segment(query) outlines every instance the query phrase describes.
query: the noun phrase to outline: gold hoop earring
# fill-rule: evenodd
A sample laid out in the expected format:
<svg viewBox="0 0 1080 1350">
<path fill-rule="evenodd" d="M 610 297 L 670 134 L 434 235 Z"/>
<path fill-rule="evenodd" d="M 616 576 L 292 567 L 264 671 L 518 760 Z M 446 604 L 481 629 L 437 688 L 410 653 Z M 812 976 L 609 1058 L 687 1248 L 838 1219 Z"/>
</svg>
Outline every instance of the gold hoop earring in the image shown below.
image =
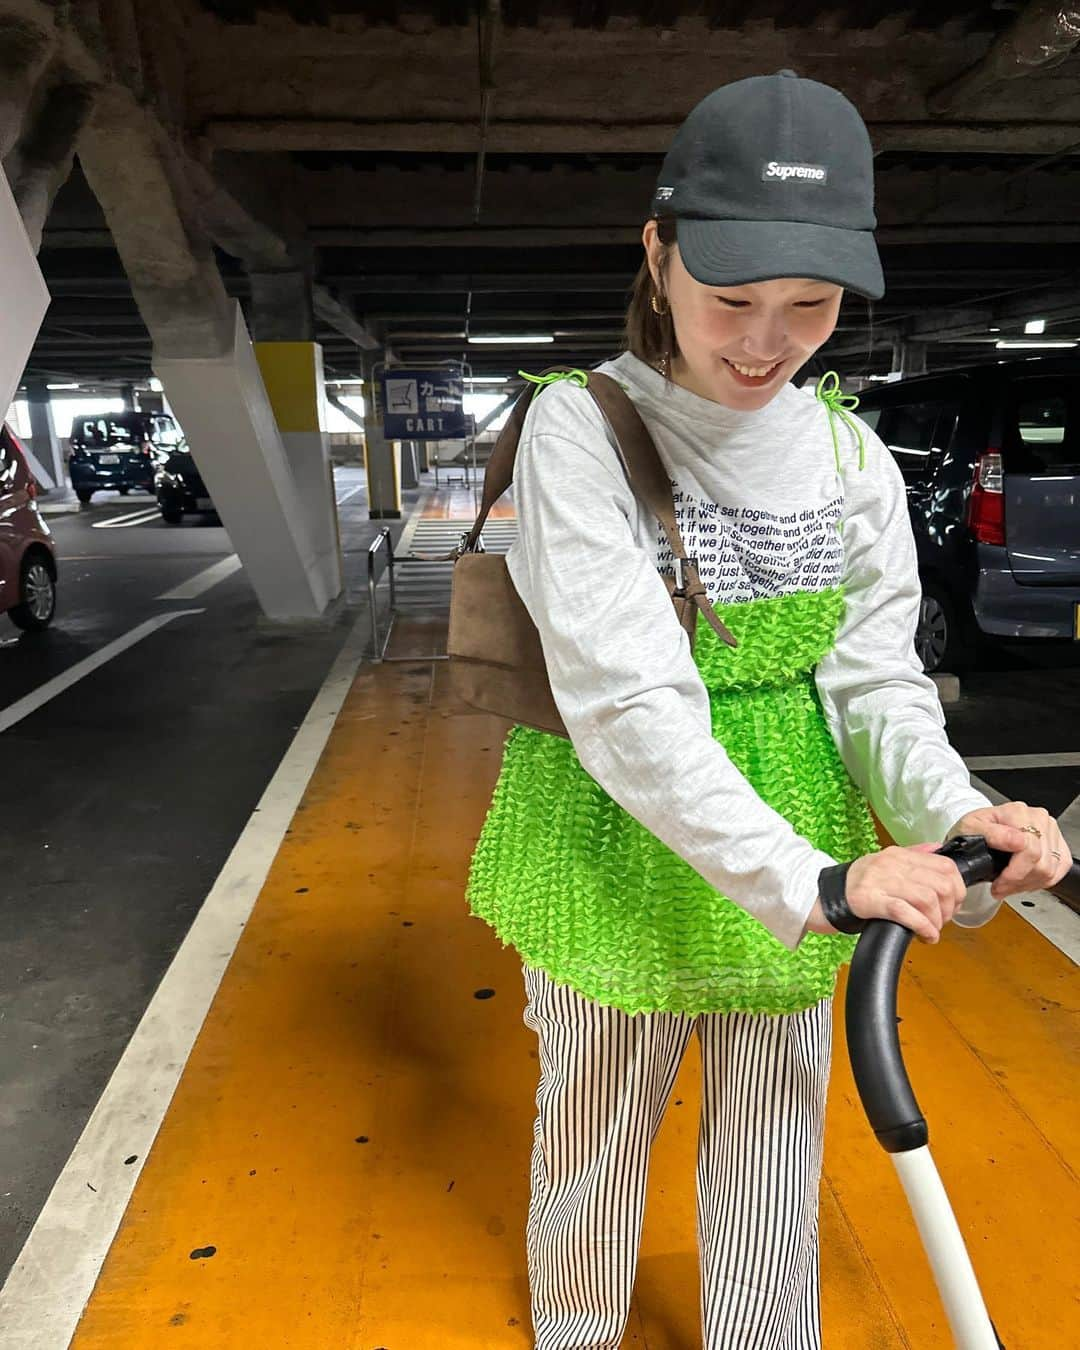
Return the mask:
<svg viewBox="0 0 1080 1350">
<path fill-rule="evenodd" d="M 655 291 L 651 297 L 651 306 L 654 312 L 659 316 L 666 316 L 669 312 L 669 307 L 661 308 L 659 304 L 659 294 Z"/>
</svg>

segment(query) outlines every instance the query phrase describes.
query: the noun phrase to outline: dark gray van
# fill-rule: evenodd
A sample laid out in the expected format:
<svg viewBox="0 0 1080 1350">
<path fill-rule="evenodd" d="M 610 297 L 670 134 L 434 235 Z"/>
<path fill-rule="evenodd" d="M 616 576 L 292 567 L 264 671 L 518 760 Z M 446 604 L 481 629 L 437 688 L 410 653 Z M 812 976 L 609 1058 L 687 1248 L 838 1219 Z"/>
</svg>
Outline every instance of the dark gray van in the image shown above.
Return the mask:
<svg viewBox="0 0 1080 1350">
<path fill-rule="evenodd" d="M 116 490 L 125 496 L 133 487 L 154 493 L 154 480 L 157 467 L 183 443 L 183 434 L 170 414 L 133 411 L 124 411 L 97 415 L 79 415 L 73 420 L 69 469 L 72 485 L 80 502 L 88 503 L 96 490 Z"/>
<path fill-rule="evenodd" d="M 862 391 L 858 413 L 889 446 L 905 479 L 924 595 L 915 645 L 927 671 L 958 671 L 973 664 L 984 641 L 995 638 L 1080 640 L 1080 356 L 1016 359 L 914 377 Z"/>
</svg>

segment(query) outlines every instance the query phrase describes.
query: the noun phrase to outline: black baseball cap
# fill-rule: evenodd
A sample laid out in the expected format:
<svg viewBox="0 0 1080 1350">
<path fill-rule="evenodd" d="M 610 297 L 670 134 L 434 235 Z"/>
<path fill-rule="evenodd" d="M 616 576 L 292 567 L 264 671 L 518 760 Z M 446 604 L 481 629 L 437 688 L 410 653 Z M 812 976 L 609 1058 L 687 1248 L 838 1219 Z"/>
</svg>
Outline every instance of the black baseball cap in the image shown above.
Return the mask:
<svg viewBox="0 0 1080 1350">
<path fill-rule="evenodd" d="M 781 277 L 804 277 L 832 282 L 874 300 L 884 294 L 884 279 L 874 238 L 873 153 L 867 129 L 856 107 L 836 89 L 785 69 L 773 75 L 747 78 L 719 88 L 702 100 L 685 119 L 666 155 L 654 193 L 652 215 L 675 217 L 680 256 L 689 274 L 707 286 L 737 285 Z"/>
</svg>

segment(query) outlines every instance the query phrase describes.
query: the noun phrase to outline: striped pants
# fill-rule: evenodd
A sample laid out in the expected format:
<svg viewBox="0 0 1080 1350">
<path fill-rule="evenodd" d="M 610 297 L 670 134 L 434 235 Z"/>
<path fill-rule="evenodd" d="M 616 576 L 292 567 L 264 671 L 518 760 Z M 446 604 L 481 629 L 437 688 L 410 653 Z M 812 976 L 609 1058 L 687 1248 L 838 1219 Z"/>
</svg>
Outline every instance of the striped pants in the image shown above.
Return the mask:
<svg viewBox="0 0 1080 1350">
<path fill-rule="evenodd" d="M 642 1224 L 650 1152 L 684 1051 L 696 1029 L 702 1052 L 702 1099 L 697 1168 L 697 1233 L 701 1272 L 701 1313 L 704 1350 L 821 1350 L 818 1263 L 818 1198 L 832 1025 L 831 1000 L 790 1016 L 656 1013 L 631 1016 L 585 999 L 527 966 L 525 1023 L 538 1035 L 540 1068 L 526 1243 L 536 1350 L 617 1350 L 629 1316 Z"/>
</svg>

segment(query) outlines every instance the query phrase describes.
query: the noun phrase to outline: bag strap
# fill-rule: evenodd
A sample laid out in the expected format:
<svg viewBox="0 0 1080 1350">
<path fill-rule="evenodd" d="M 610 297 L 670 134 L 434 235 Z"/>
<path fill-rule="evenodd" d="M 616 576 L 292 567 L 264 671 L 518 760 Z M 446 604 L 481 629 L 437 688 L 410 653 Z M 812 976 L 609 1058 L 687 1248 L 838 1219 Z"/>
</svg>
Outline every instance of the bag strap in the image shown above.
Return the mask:
<svg viewBox="0 0 1080 1350">
<path fill-rule="evenodd" d="M 688 557 L 678 529 L 670 481 L 652 437 L 632 400 L 614 378 L 596 371 L 585 372 L 569 367 L 551 367 L 538 377 L 521 393 L 500 433 L 486 469 L 480 510 L 476 521 L 453 552 L 433 558 L 423 554 L 425 560 L 455 560 L 464 553 L 477 551 L 481 534 L 491 508 L 511 484 L 521 432 L 533 396 L 554 376 L 576 377 L 590 393 L 611 430 L 627 480 L 636 497 L 661 524 L 674 553 L 676 574 L 674 596 L 690 601 L 684 612 L 684 625 L 692 634 L 694 614 L 699 611 L 728 647 L 736 647 L 738 642 L 716 614 L 698 574 L 696 559 Z"/>
</svg>

